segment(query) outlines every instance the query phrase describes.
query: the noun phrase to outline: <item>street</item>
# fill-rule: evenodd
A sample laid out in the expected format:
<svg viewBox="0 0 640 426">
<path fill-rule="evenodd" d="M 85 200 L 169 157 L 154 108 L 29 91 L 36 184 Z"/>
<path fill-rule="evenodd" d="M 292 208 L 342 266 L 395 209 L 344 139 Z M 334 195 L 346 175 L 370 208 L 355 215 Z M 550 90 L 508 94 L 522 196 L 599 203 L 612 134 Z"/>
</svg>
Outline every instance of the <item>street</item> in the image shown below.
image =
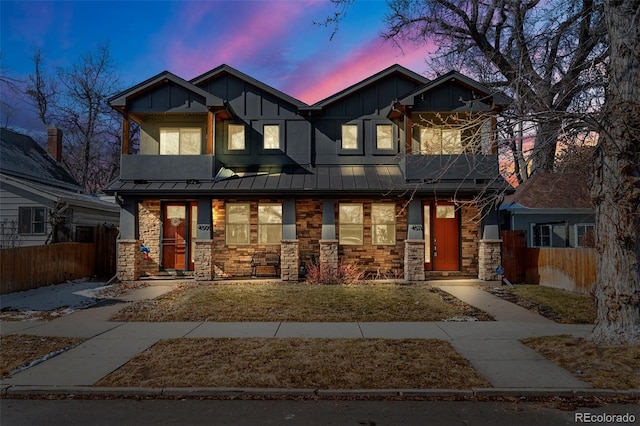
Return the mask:
<svg viewBox="0 0 640 426">
<path fill-rule="evenodd" d="M 110 425 L 127 426 L 160 425 L 305 425 L 352 425 L 357 426 L 410 425 L 492 425 L 496 426 L 527 425 L 565 425 L 576 424 L 576 413 L 619 415 L 628 414 L 627 419 L 635 416 L 635 424 L 640 424 L 640 405 L 612 404 L 594 408 L 579 408 L 575 411 L 565 411 L 538 404 L 506 402 L 438 401 L 292 401 L 272 400 L 268 401 L 180 400 L 144 400 L 138 401 L 130 399 L 106 400 L 32 400 L 2 399 L 0 403 L 0 423 L 4 426 Z M 622 424 L 618 423 L 595 423 L 600 424 Z"/>
</svg>

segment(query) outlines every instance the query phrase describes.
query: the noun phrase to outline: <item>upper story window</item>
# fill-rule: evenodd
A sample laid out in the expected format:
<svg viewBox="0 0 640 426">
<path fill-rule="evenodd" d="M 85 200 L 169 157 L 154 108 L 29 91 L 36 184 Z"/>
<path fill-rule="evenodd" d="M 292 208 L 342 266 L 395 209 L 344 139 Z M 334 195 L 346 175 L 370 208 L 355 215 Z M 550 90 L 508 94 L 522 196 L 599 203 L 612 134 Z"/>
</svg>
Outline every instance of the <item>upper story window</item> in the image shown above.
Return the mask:
<svg viewBox="0 0 640 426">
<path fill-rule="evenodd" d="M 354 124 L 343 124 L 342 127 L 341 138 L 341 150 L 358 150 L 358 126 Z"/>
<path fill-rule="evenodd" d="M 46 211 L 44 207 L 19 207 L 18 230 L 19 234 L 26 234 L 39 235 L 45 234 L 46 228 Z"/>
<path fill-rule="evenodd" d="M 387 203 L 385 204 L 371 204 L 372 242 L 375 245 L 396 245 L 396 218 L 395 205 Z"/>
<path fill-rule="evenodd" d="M 393 129 L 392 125 L 388 124 L 377 124 L 376 127 L 376 150 L 390 150 L 394 149 L 393 136 Z"/>
<path fill-rule="evenodd" d="M 263 149 L 267 150 L 272 149 L 276 150 L 281 149 L 280 138 L 280 126 L 276 124 L 269 124 L 263 126 Z"/>
<path fill-rule="evenodd" d="M 242 124 L 228 124 L 228 141 L 227 146 L 228 150 L 245 150 L 245 126 Z"/>
<path fill-rule="evenodd" d="M 258 244 L 280 244 L 282 240 L 282 204 L 260 204 L 258 207 Z"/>
<path fill-rule="evenodd" d="M 202 148 L 202 130 L 199 128 L 160 128 L 160 155 L 200 155 Z"/>
<path fill-rule="evenodd" d="M 414 133 L 414 139 L 416 139 L 419 145 L 417 150 L 420 154 L 445 155 L 459 154 L 463 153 L 461 129 L 438 127 L 417 127 Z"/>
<path fill-rule="evenodd" d="M 226 241 L 227 245 L 248 245 L 250 242 L 250 203 L 228 203 L 226 206 Z"/>
<path fill-rule="evenodd" d="M 364 239 L 363 235 L 364 217 L 362 204 L 339 204 L 339 243 L 343 245 L 363 245 Z"/>
</svg>

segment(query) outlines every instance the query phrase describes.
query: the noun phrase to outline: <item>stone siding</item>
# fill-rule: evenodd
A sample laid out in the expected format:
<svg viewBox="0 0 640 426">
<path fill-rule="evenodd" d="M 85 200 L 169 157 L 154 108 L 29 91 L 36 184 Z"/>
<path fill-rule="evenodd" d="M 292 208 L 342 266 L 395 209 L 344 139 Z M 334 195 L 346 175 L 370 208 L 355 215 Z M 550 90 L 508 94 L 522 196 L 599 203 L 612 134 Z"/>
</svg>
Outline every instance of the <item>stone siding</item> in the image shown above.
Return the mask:
<svg viewBox="0 0 640 426">
<path fill-rule="evenodd" d="M 196 239 L 195 244 L 195 252 L 193 257 L 194 261 L 194 279 L 198 281 L 212 281 L 215 277 L 213 251 L 214 244 L 213 240 L 200 240 Z"/>
<path fill-rule="evenodd" d="M 141 275 L 141 264 L 143 256 L 139 249 L 140 241 L 135 239 L 129 239 L 125 240 L 118 240 L 117 276 L 120 281 L 131 281 L 138 280 Z"/>
<path fill-rule="evenodd" d="M 496 272 L 496 268 L 501 264 L 501 246 L 502 240 L 481 240 L 479 246 L 479 270 L 478 279 L 486 281 L 496 281 L 501 279 Z"/>
<path fill-rule="evenodd" d="M 140 243 L 150 248 L 149 259 L 143 256 L 142 263 L 142 270 L 143 274 L 153 275 L 160 271 L 162 262 L 161 257 L 161 250 L 160 243 L 162 223 L 161 220 L 161 204 L 159 200 L 147 200 L 140 202 L 138 207 L 139 215 L 139 235 Z"/>
<path fill-rule="evenodd" d="M 283 240 L 281 244 L 281 279 L 284 281 L 297 281 L 299 277 L 299 269 L 300 265 L 299 260 L 299 247 L 298 240 Z"/>
</svg>

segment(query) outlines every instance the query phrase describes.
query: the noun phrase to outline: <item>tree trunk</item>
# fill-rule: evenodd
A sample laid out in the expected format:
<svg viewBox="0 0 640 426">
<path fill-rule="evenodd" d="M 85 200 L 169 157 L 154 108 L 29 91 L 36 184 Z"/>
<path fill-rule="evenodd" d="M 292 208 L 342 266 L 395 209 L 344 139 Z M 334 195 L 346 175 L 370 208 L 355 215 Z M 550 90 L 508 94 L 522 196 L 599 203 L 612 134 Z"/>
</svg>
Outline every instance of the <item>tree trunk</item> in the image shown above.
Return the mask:
<svg viewBox="0 0 640 426">
<path fill-rule="evenodd" d="M 596 212 L 596 250 L 597 281 L 594 291 L 598 307 L 598 317 L 590 340 L 603 344 L 640 343 L 640 18 L 640 0 L 609 0 L 604 3 L 610 42 L 609 82 L 592 187 L 592 196 Z"/>
</svg>

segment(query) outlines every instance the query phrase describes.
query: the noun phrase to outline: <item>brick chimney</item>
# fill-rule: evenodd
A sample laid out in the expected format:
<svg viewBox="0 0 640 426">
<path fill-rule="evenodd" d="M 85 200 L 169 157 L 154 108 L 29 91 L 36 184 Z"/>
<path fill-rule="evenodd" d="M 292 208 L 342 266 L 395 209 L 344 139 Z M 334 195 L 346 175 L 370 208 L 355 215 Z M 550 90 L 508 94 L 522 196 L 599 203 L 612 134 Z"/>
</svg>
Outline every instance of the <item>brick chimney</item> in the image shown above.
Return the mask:
<svg viewBox="0 0 640 426">
<path fill-rule="evenodd" d="M 47 129 L 47 150 L 50 156 L 54 158 L 57 162 L 61 162 L 62 156 L 62 140 L 63 134 L 62 130 L 56 127 L 51 127 Z"/>
</svg>

